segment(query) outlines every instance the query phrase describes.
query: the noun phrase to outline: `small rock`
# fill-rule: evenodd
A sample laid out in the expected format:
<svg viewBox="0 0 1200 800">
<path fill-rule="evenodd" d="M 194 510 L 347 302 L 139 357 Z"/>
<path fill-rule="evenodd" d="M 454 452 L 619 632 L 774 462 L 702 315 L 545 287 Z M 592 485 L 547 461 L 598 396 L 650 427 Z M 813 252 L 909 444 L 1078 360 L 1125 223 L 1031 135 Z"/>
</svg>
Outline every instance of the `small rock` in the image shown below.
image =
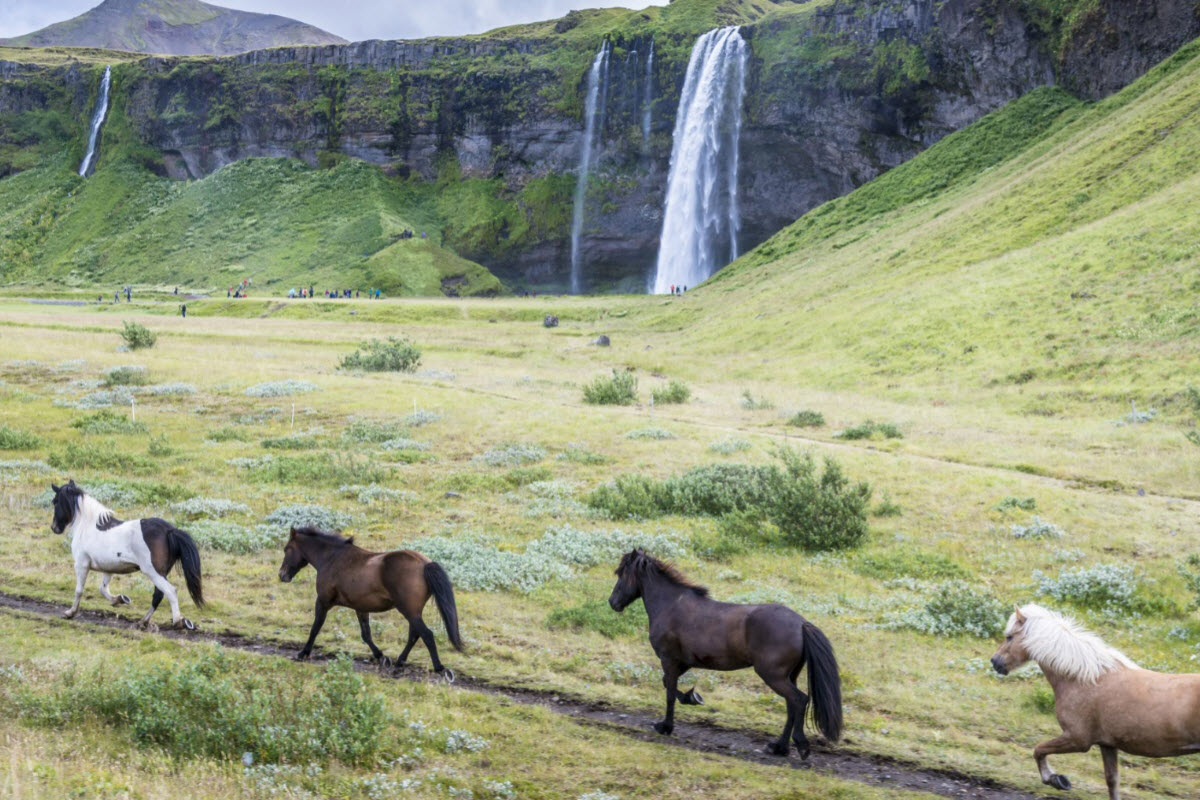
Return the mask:
<svg viewBox="0 0 1200 800">
<path fill-rule="evenodd" d="M 611 343 L 609 337 L 606 335 L 601 335 L 592 341 L 591 344 L 597 346 L 604 347 L 608 347 Z"/>
<path fill-rule="evenodd" d="M 454 499 L 461 498 L 462 495 L 460 493 L 453 491 L 447 491 L 444 495 L 444 499 Z"/>
<path fill-rule="evenodd" d="M 559 320 L 557 316 L 551 314 L 547 314 L 544 318 L 543 323 L 544 327 L 549 328 L 557 327 L 559 324 Z"/>
</svg>

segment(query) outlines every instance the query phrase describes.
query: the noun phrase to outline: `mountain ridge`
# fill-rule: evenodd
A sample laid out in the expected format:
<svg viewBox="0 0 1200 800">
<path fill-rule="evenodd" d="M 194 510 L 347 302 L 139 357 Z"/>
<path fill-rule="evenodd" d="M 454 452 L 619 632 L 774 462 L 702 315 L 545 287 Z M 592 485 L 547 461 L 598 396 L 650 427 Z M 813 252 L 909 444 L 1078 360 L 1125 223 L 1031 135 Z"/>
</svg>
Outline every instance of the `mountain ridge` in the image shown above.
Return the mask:
<svg viewBox="0 0 1200 800">
<path fill-rule="evenodd" d="M 0 46 L 57 47 L 85 47 L 165 55 L 232 55 L 247 51 L 289 45 L 346 44 L 345 39 L 302 22 L 275 14 L 262 14 L 231 9 L 194 0 L 106 0 L 81 15 L 20 36 L 0 40 Z"/>
</svg>

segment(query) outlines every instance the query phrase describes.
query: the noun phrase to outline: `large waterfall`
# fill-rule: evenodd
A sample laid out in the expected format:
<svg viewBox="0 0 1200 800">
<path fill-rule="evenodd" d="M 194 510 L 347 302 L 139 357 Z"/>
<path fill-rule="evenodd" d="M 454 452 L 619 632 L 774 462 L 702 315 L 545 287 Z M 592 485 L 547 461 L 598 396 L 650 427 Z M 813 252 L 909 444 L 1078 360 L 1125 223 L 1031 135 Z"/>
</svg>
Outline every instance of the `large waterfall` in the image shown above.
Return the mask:
<svg viewBox="0 0 1200 800">
<path fill-rule="evenodd" d="M 607 80 L 611 50 L 611 43 L 606 38 L 594 60 L 588 78 L 585 108 L 585 130 L 581 149 L 580 164 L 574 200 L 574 209 L 571 234 L 571 256 L 570 289 L 572 294 L 579 294 L 582 290 L 581 259 L 580 247 L 583 228 L 588 179 L 598 130 L 602 136 L 607 90 Z"/>
<path fill-rule="evenodd" d="M 92 119 L 86 153 L 78 172 L 79 176 L 86 177 L 92 167 L 101 128 L 107 113 L 109 102 L 109 92 L 111 80 L 111 67 L 107 65 L 101 83 L 96 108 Z"/>
<path fill-rule="evenodd" d="M 747 46 L 737 27 L 728 27 L 704 33 L 693 48 L 678 109 L 668 181 L 665 214 L 655 275 L 650 288 L 655 293 L 668 293 L 672 285 L 695 286 L 738 256 L 738 164 L 747 54 Z"/>
<path fill-rule="evenodd" d="M 642 132 L 644 153 L 649 151 L 652 117 L 654 48 L 655 44 L 653 36 L 650 43 L 645 75 L 643 103 Z"/>
</svg>

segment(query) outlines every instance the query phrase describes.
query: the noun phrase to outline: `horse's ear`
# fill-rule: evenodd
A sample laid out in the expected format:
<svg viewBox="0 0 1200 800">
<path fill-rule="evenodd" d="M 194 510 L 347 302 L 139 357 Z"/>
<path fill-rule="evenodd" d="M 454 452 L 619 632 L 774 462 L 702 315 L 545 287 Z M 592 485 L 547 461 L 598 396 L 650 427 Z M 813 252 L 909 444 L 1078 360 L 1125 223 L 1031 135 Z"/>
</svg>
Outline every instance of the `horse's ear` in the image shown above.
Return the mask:
<svg viewBox="0 0 1200 800">
<path fill-rule="evenodd" d="M 52 491 L 56 494 L 57 494 L 61 491 L 62 487 L 55 485 L 52 481 L 51 485 Z"/>
<path fill-rule="evenodd" d="M 294 526 L 290 528 L 290 532 L 289 539 L 294 539 L 296 535 L 297 532 Z"/>
<path fill-rule="evenodd" d="M 74 478 L 69 479 L 69 480 L 67 485 L 71 487 L 75 487 L 75 483 L 73 479 Z"/>
<path fill-rule="evenodd" d="M 1014 614 L 1015 618 L 1018 623 L 1023 624 L 1026 620 L 1025 616 L 1020 609 L 1019 605 L 1014 604 Z"/>
</svg>

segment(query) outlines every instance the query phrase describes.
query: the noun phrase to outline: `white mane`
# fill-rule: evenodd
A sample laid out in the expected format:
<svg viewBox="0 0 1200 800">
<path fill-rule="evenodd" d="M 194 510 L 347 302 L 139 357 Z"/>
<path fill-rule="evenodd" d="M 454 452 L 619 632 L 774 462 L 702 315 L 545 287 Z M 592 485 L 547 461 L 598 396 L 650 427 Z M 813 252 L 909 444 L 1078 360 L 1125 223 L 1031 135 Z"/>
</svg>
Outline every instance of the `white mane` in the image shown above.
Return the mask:
<svg viewBox="0 0 1200 800">
<path fill-rule="evenodd" d="M 1139 669 L 1138 665 L 1126 656 L 1080 625 L 1074 620 L 1034 604 L 1029 604 L 1019 610 L 1024 619 L 1021 636 L 1026 653 L 1044 669 L 1067 678 L 1093 684 L 1105 673 L 1115 668 Z M 1017 615 L 1013 613 L 1004 632 L 1009 635 L 1017 625 Z"/>
<path fill-rule="evenodd" d="M 114 512 L 99 501 L 85 493 L 81 493 L 77 502 L 76 513 L 70 527 L 71 527 L 73 535 L 81 531 L 96 529 L 107 520 L 115 516 Z"/>
</svg>

